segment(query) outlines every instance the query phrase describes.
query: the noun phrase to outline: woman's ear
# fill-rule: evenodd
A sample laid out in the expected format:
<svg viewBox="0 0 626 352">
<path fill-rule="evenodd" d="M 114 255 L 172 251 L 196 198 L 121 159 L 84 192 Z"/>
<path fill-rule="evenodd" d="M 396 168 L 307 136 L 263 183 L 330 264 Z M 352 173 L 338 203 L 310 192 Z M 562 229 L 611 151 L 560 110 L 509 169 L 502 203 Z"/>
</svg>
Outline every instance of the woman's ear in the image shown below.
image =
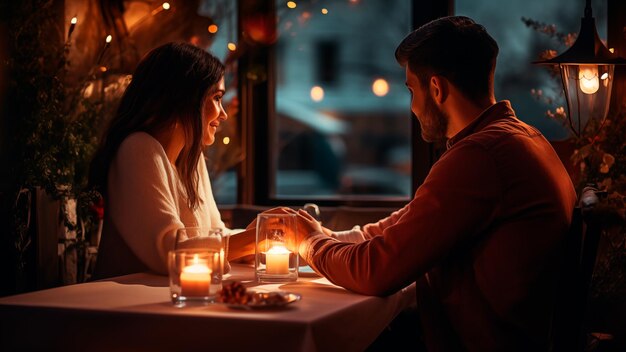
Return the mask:
<svg viewBox="0 0 626 352">
<path fill-rule="evenodd" d="M 447 79 L 442 76 L 436 75 L 431 77 L 429 84 L 429 90 L 432 97 L 435 102 L 439 105 L 443 104 L 447 98 L 449 93 L 449 83 Z"/>
</svg>

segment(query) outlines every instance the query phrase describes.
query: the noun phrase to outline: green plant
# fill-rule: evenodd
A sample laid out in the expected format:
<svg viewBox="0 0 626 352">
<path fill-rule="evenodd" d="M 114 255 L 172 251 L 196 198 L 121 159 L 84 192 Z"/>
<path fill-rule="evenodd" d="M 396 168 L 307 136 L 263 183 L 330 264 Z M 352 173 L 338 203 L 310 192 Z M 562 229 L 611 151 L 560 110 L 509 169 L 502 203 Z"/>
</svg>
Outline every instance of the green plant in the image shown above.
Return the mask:
<svg viewBox="0 0 626 352">
<path fill-rule="evenodd" d="M 87 235 L 93 226 L 92 213 L 88 208 L 100 195 L 87 189 L 86 184 L 89 163 L 97 145 L 97 132 L 106 117 L 102 102 L 85 96 L 85 90 L 97 77 L 95 68 L 79 82 L 71 82 L 68 78 L 70 45 L 63 32 L 62 9 L 58 1 L 44 0 L 24 0 L 10 5 L 9 42 L 10 57 L 4 62 L 10 74 L 7 92 L 9 105 L 7 116 L 10 134 L 6 137 L 12 147 L 10 179 L 8 183 L 14 185 L 12 190 L 3 190 L 14 198 L 11 211 L 13 215 L 12 232 L 15 267 L 19 278 L 26 266 L 26 254 L 32 243 L 30 228 L 34 220 L 31 200 L 36 188 L 42 188 L 51 198 L 62 201 L 62 221 L 69 230 L 77 233 L 76 246 L 86 246 Z M 71 198 L 77 200 L 77 217 L 69 216 L 64 201 Z"/>
</svg>

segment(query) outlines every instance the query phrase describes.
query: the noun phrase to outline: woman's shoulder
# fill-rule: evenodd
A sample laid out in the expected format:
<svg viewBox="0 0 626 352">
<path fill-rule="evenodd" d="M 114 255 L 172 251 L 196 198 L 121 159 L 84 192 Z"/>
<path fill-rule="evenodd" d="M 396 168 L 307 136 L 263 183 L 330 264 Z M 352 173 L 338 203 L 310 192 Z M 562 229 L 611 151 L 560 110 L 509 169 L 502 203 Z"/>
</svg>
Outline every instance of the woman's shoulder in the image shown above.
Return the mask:
<svg viewBox="0 0 626 352">
<path fill-rule="evenodd" d="M 156 163 L 160 165 L 165 163 L 166 165 L 167 157 L 160 142 L 146 132 L 134 132 L 124 139 L 120 145 L 116 157 L 118 163 L 120 162 L 125 164 L 128 162 L 137 163 L 137 167 Z"/>
<path fill-rule="evenodd" d="M 118 153 L 118 157 L 127 157 L 140 156 L 145 157 L 151 155 L 151 156 L 166 157 L 165 153 L 162 146 L 156 139 L 146 132 L 134 132 L 126 137 L 119 146 Z"/>
<path fill-rule="evenodd" d="M 149 148 L 153 148 L 161 144 L 152 136 L 146 132 L 140 131 L 138 132 L 134 132 L 130 134 L 124 139 L 120 145 L 120 147 L 130 147 Z"/>
</svg>

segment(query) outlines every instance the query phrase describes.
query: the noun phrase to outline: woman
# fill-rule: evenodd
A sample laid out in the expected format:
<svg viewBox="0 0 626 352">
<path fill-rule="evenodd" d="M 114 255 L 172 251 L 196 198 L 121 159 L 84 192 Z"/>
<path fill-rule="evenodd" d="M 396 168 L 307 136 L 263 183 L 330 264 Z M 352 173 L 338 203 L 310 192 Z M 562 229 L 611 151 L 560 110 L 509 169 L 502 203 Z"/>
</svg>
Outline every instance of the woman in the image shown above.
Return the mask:
<svg viewBox="0 0 626 352">
<path fill-rule="evenodd" d="M 104 136 L 102 143 L 91 164 L 90 183 L 105 197 L 105 213 L 103 233 L 94 278 L 102 278 L 149 270 L 163 274 L 167 273 L 167 252 L 174 247 L 176 229 L 184 227 L 224 227 L 213 196 L 202 149 L 215 141 L 215 134 L 220 124 L 228 118 L 221 103 L 224 92 L 224 65 L 216 58 L 205 51 L 191 45 L 182 43 L 169 43 L 152 50 L 141 60 L 122 98 L 117 112 Z"/>
</svg>

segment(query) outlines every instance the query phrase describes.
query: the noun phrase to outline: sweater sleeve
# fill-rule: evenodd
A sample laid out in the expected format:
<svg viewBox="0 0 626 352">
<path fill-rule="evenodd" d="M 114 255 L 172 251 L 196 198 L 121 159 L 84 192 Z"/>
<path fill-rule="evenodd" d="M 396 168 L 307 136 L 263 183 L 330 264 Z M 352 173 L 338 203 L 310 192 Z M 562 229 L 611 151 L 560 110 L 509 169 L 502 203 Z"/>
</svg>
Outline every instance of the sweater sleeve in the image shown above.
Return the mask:
<svg viewBox="0 0 626 352">
<path fill-rule="evenodd" d="M 108 199 L 110 203 L 108 208 L 111 213 L 111 219 L 123 239 L 135 255 L 153 271 L 163 274 L 167 273 L 167 252 L 174 247 L 175 230 L 184 226 L 180 220 L 176 190 L 177 185 L 175 176 L 167 158 L 160 144 L 147 134 L 138 133 L 130 136 L 121 144 L 110 168 L 108 182 Z"/>
<path fill-rule="evenodd" d="M 387 217 L 375 223 L 368 224 L 363 227 L 363 235 L 365 239 L 370 239 L 376 236 L 379 236 L 383 234 L 385 229 L 394 224 L 406 213 L 408 209 L 408 205 L 399 210 L 395 211 Z"/>
<path fill-rule="evenodd" d="M 365 236 L 359 225 L 355 225 L 352 229 L 343 231 L 336 231 L 332 232 L 330 236 L 335 238 L 343 242 L 359 243 L 365 241 Z"/>
<path fill-rule="evenodd" d="M 355 292 L 371 295 L 388 295 L 408 285 L 458 248 L 473 240 L 490 225 L 497 213 L 502 196 L 501 183 L 494 160 L 481 146 L 473 143 L 459 143 L 454 150 L 444 155 L 433 167 L 425 182 L 417 191 L 412 201 L 399 213 L 369 227 L 370 233 L 379 235 L 360 243 L 347 243 L 319 235 L 313 235 L 300 243 L 300 255 L 318 271 L 332 282 Z"/>
</svg>

